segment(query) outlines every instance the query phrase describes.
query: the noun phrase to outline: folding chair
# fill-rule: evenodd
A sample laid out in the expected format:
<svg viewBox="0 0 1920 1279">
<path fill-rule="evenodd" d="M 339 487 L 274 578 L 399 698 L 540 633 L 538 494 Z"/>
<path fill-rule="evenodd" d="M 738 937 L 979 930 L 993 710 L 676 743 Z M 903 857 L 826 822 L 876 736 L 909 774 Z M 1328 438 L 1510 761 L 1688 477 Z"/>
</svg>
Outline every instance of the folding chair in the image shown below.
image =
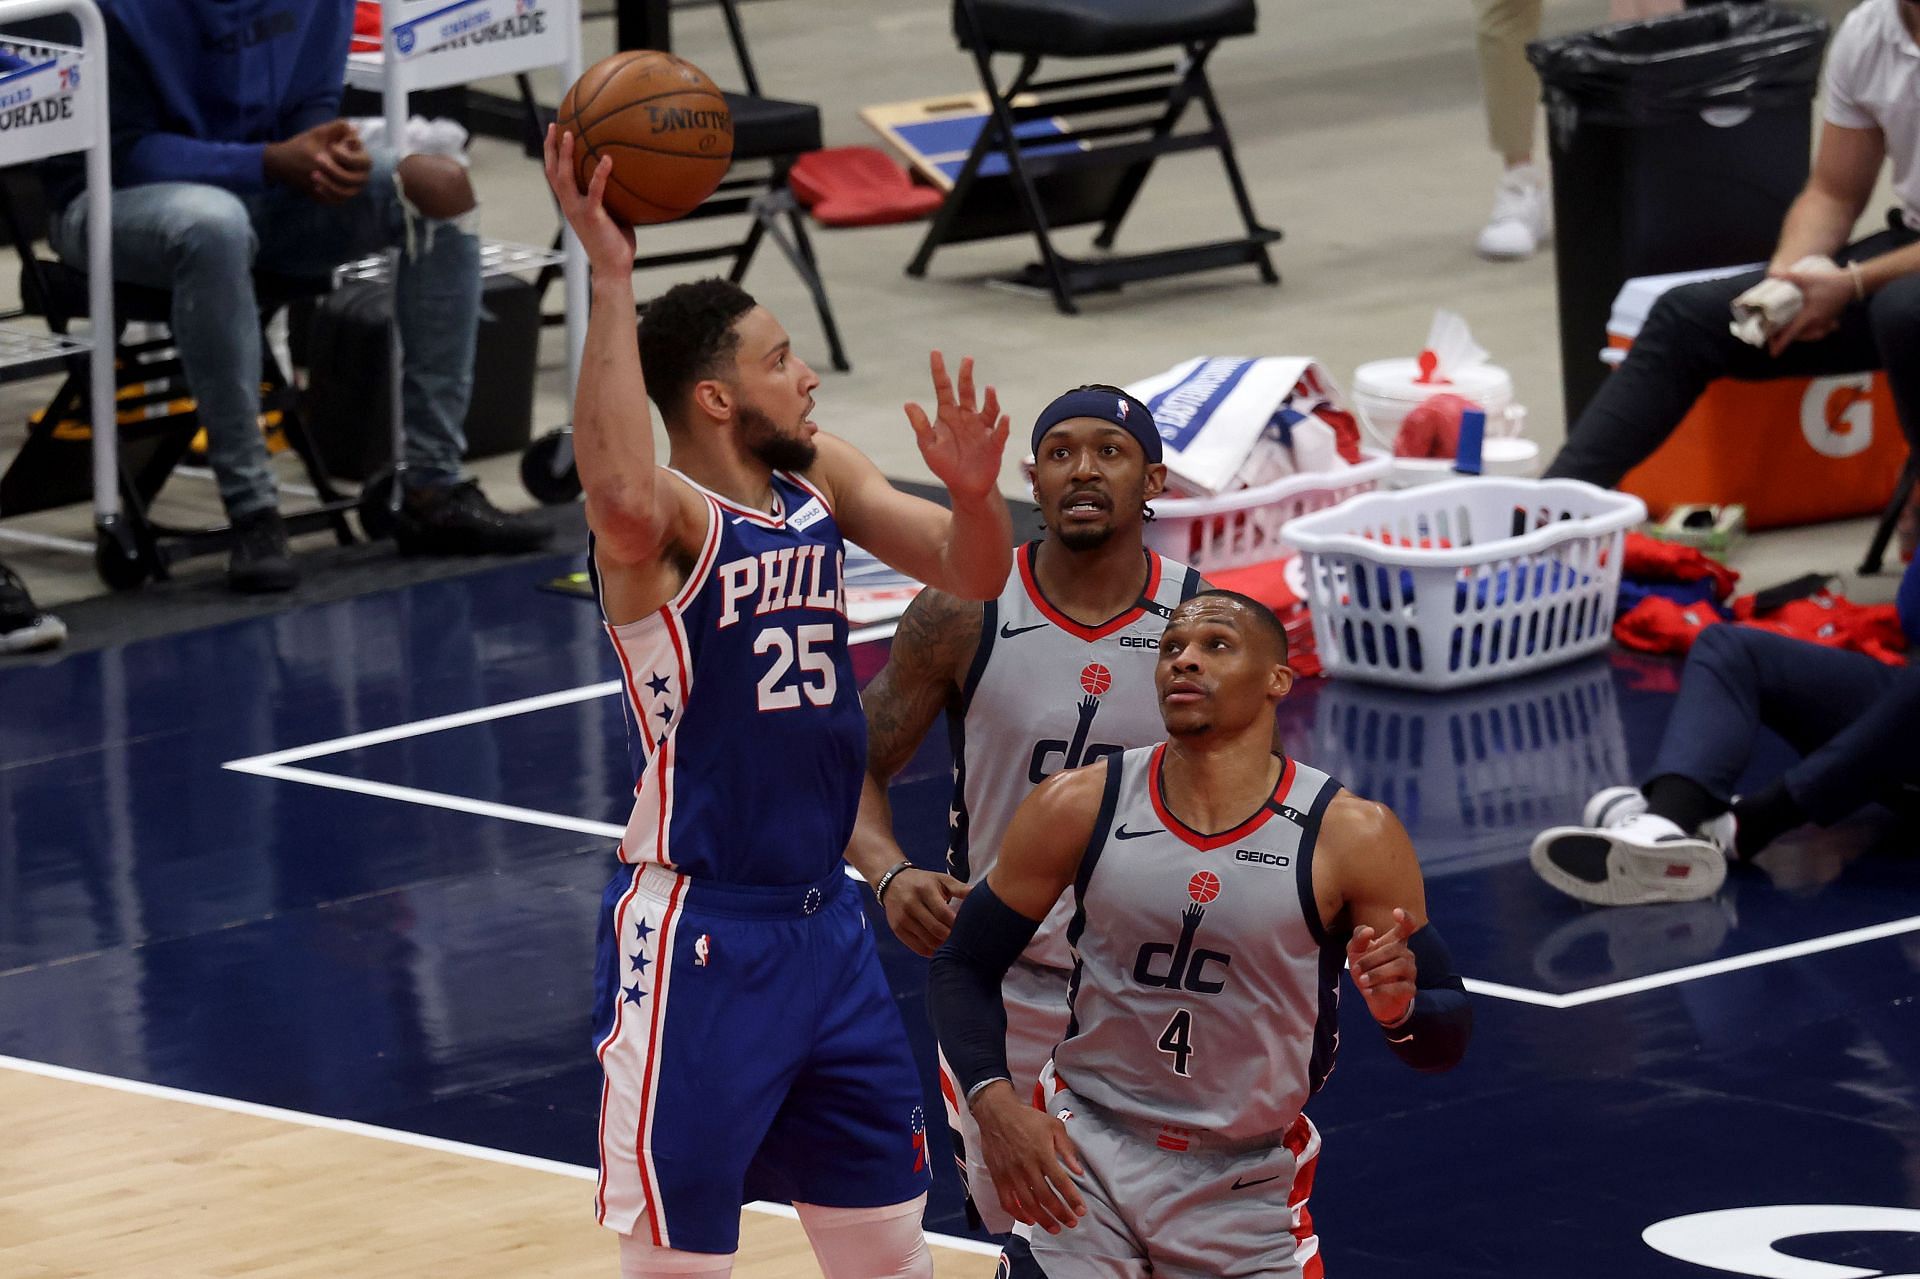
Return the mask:
<svg viewBox="0 0 1920 1279">
<path fill-rule="evenodd" d="M 133 589 L 150 577 L 165 580 L 174 561 L 227 549 L 233 540 L 230 527 L 182 528 L 157 521 L 148 513 L 151 501 L 187 454 L 201 423 L 171 337 L 128 340 L 129 324 L 165 325 L 171 317 L 171 295 L 165 291 L 119 283 L 115 289 L 116 332 L 111 357 L 115 361 L 116 407 L 121 436 L 120 477 L 124 529 L 133 543 L 118 555 L 101 546 L 95 561 L 105 583 L 115 589 Z M 0 481 L 0 514 L 16 515 L 87 500 L 92 481 L 84 463 L 75 466 L 75 445 L 90 439 L 86 406 L 86 357 L 68 360 L 65 377 Z M 355 502 L 333 488 L 313 447 L 289 379 L 265 336 L 266 325 L 290 302 L 327 292 L 330 283 L 258 273 L 255 280 L 262 332 L 262 415 L 275 416 L 286 441 L 302 462 L 317 504 L 284 516 L 290 534 L 331 529 L 342 546 L 357 540 L 344 515 Z M 23 312 L 43 317 L 57 334 L 86 312 L 87 274 L 33 251 L 11 198 L 0 190 L 0 214 L 20 251 Z"/>
<path fill-rule="evenodd" d="M 1861 575 L 1876 575 L 1882 568 L 1885 552 L 1895 533 L 1901 517 L 1913 496 L 1916 485 L 1920 480 L 1920 455 L 1910 453 L 1890 499 L 1878 522 L 1865 557 L 1858 570 Z"/>
<path fill-rule="evenodd" d="M 1267 249 L 1282 233 L 1258 223 L 1223 116 L 1205 70 L 1219 41 L 1255 31 L 1255 0 L 955 0 L 952 21 L 961 46 L 971 54 L 990 104 L 987 117 L 907 272 L 920 278 L 941 245 L 1031 232 L 1041 259 L 1015 279 L 1050 291 L 1061 313 L 1077 314 L 1076 295 L 1132 282 L 1239 265 L 1253 265 L 1267 284 L 1279 283 Z M 1158 157 L 1209 148 L 1220 156 L 1245 233 L 1232 239 L 1127 255 L 1072 258 L 1055 247 L 1052 232 L 1064 226 L 1099 222 L 1094 246 L 1107 251 Z M 1177 52 L 1175 61 L 1139 62 L 1109 70 L 1042 80 L 1039 74 L 1043 60 L 1142 56 Z M 1004 83 L 991 66 L 994 54 L 1016 55 L 1020 68 Z M 1196 102 L 1206 117 L 1205 128 L 1179 132 L 1181 120 Z"/>
</svg>

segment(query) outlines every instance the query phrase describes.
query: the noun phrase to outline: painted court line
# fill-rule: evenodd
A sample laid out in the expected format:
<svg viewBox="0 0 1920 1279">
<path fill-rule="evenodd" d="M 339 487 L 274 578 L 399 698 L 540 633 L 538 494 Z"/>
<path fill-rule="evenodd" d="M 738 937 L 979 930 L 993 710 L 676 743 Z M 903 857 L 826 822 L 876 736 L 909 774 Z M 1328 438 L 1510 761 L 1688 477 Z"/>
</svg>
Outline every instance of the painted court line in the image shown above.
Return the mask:
<svg viewBox="0 0 1920 1279">
<path fill-rule="evenodd" d="M 596 1169 L 359 1122 L 329 1117 L 0 1055 L 0 1069 L 287 1123 L 346 1134 L 590 1182 L 597 1181 Z M 978 1255 L 999 1256 L 1000 1247 L 976 1240 L 927 1232 L 928 1243 Z M 744 1205 L 745 1210 L 797 1220 L 797 1213 L 788 1205 L 756 1202 Z"/>
<path fill-rule="evenodd" d="M 621 681 L 613 680 L 516 700 L 226 762 L 221 767 L 233 771 L 617 840 L 625 833 L 622 825 L 308 769 L 289 767 L 292 763 L 617 694 Z M 1920 916 L 1915 916 L 1566 993 L 1555 993 L 1474 978 L 1464 979 L 1468 991 L 1489 997 L 1562 1011 L 1735 971 L 1776 963 L 1920 930 Z M 854 633 L 852 643 L 891 636 L 893 622 Z M 857 880 L 860 874 L 848 865 L 846 875 Z"/>
</svg>

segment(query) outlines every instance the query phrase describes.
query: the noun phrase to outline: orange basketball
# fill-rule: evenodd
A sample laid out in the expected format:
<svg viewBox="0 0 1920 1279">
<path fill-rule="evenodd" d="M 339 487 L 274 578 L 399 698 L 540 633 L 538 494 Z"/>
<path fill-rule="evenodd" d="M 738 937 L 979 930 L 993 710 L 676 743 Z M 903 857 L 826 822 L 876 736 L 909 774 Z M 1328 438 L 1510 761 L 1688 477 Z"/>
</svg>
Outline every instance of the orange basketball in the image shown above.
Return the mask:
<svg viewBox="0 0 1920 1279">
<path fill-rule="evenodd" d="M 617 53 L 590 66 L 562 99 L 557 115 L 559 130 L 575 134 L 575 178 L 584 192 L 601 156 L 610 156 L 613 162 L 604 203 L 612 215 L 629 225 L 668 222 L 693 210 L 715 190 L 730 166 L 733 144 L 732 119 L 723 95 L 703 72 L 685 59 L 659 51 L 635 50 Z"/>
</svg>

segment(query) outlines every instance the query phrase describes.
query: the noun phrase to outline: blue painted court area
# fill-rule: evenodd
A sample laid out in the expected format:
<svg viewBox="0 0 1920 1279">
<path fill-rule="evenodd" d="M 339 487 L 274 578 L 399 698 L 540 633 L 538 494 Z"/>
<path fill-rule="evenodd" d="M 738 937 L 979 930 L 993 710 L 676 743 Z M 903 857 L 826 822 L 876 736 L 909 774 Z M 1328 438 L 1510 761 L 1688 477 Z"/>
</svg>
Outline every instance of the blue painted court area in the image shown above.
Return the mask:
<svg viewBox="0 0 1920 1279">
<path fill-rule="evenodd" d="M 595 688 L 618 675 L 591 605 L 536 589 L 567 564 L 552 559 L 0 672 L 0 1054 L 589 1164 L 597 1091 L 587 1032 L 596 911 L 630 786 L 616 700 Z M 1327 1136 L 1312 1207 L 1333 1276 L 1709 1276 L 1641 1241 L 1648 1226 L 1689 1214 L 1807 1203 L 1920 1209 L 1920 860 L 1909 837 L 1872 820 L 1797 837 L 1708 903 L 1600 912 L 1556 896 L 1525 867 L 1526 839 L 1647 763 L 1671 702 L 1675 665 L 1621 657 L 1440 698 L 1308 680 L 1282 710 L 1289 749 L 1403 813 L 1427 868 L 1431 909 L 1480 994 L 1473 1051 L 1452 1075 L 1423 1078 L 1393 1062 L 1352 1000 L 1338 1070 L 1310 1111 Z M 1732 1273 L 1818 1279 L 1920 1272 L 1920 1212 L 1906 1228 L 1798 1235 Z M 938 860 L 946 824 L 948 759 L 937 733 L 895 792 L 903 842 L 921 862 Z M 889 941 L 883 953 L 938 1111 L 923 1001 L 924 963 Z M 931 1229 L 966 1233 L 952 1170 L 941 1161 Z M 1747 1218 L 1756 1239 L 1786 1216 Z M 579 1228 L 594 1229 L 584 1187 Z"/>
</svg>

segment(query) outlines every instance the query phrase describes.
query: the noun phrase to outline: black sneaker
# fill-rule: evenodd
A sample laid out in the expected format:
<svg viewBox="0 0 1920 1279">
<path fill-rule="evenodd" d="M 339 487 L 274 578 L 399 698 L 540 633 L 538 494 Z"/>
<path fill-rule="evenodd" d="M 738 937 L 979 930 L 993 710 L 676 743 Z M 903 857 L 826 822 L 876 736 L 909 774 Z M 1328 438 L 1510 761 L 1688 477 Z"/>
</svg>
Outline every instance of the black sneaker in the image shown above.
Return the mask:
<svg viewBox="0 0 1920 1279">
<path fill-rule="evenodd" d="M 409 492 L 397 517 L 395 540 L 402 554 L 471 555 L 524 552 L 543 548 L 551 538 L 551 529 L 530 516 L 503 513 L 487 499 L 474 479 L 452 485 Z"/>
<path fill-rule="evenodd" d="M 56 617 L 41 612 L 34 603 L 21 579 L 4 565 L 0 563 L 0 654 L 15 654 L 53 648 L 64 642 L 67 633 L 65 625 Z"/>
<path fill-rule="evenodd" d="M 234 540 L 230 551 L 227 569 L 227 584 L 233 591 L 252 594 L 289 591 L 297 584 L 298 576 L 292 560 L 285 526 L 276 508 L 268 508 L 239 517 L 233 521 Z"/>
</svg>

